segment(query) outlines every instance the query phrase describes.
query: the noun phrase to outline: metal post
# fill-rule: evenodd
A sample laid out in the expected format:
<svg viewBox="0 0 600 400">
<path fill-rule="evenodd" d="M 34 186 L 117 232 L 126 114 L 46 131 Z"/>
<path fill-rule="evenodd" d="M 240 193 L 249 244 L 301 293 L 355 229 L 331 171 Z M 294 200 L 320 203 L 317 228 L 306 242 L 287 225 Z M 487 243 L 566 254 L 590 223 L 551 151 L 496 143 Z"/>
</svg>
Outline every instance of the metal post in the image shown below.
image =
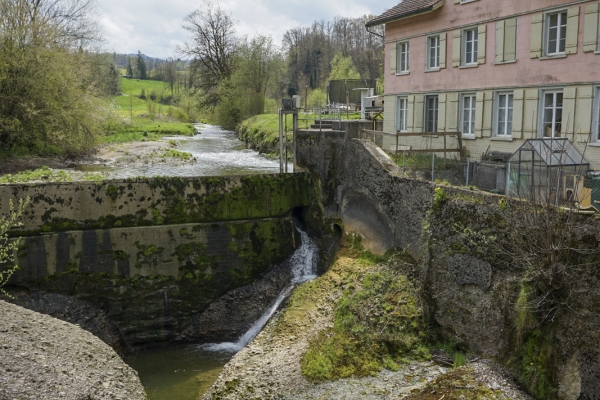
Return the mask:
<svg viewBox="0 0 600 400">
<path fill-rule="evenodd" d="M 506 176 L 506 181 L 505 196 L 509 196 L 510 194 L 510 179 L 511 161 L 507 162 L 507 166 L 506 171 L 507 171 Z"/>
<path fill-rule="evenodd" d="M 469 182 L 470 164 L 470 157 L 467 157 L 467 161 L 466 178 L 466 188 L 468 191 L 469 186 Z"/>
<path fill-rule="evenodd" d="M 279 118 L 279 140 L 280 160 L 280 173 L 283 173 L 283 154 L 284 156 L 283 147 L 283 125 L 282 110 L 280 109 L 278 110 Z"/>
<path fill-rule="evenodd" d="M 405 162 L 406 150 L 404 150 L 403 153 L 402 165 L 403 177 L 405 176 Z"/>
<path fill-rule="evenodd" d="M 322 132 L 322 127 L 321 122 L 322 124 L 321 115 L 321 103 L 319 99 L 318 103 L 318 107 L 319 127 L 320 132 Z"/>
<path fill-rule="evenodd" d="M 293 117 L 293 173 L 296 173 L 296 157 L 297 153 L 296 148 L 296 143 L 298 127 L 298 114 L 294 112 Z"/>
<path fill-rule="evenodd" d="M 432 176 L 431 181 L 434 182 L 435 182 L 434 178 L 434 174 L 435 158 L 435 153 L 432 153 Z"/>
</svg>

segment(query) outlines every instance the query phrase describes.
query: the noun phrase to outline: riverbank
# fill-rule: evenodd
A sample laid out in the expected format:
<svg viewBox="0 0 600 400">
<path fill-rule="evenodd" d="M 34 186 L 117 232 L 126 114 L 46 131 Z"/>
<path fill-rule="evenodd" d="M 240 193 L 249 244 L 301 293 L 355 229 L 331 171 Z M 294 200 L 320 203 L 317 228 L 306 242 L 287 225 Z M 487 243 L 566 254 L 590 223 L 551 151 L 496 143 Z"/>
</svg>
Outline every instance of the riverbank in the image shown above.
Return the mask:
<svg viewBox="0 0 600 400">
<path fill-rule="evenodd" d="M 0 399 L 42 399 L 59 398 L 69 400 L 83 399 L 136 400 L 146 399 L 146 395 L 136 372 L 122 361 L 112 349 L 92 334 L 72 324 L 4 302 L 0 300 L 0 318 L 3 322 L 0 332 Z"/>
<path fill-rule="evenodd" d="M 491 361 L 471 358 L 474 362 L 460 368 L 434 363 L 427 351 L 424 357 L 417 357 L 410 352 L 375 360 L 370 349 L 357 347 L 344 339 L 345 329 L 339 326 L 339 318 L 344 312 L 341 308 L 358 298 L 374 313 L 380 316 L 377 306 L 382 306 L 382 299 L 365 296 L 371 283 L 379 279 L 387 261 L 356 251 L 347 242 L 332 266 L 324 275 L 297 288 L 290 297 L 285 308 L 277 314 L 251 344 L 237 353 L 227 365 L 212 388 L 203 396 L 202 400 L 217 399 L 241 400 L 251 398 L 276 399 L 390 399 L 439 400 L 443 395 L 445 399 L 531 399 L 519 389 L 505 370 Z M 406 307 L 387 309 L 399 320 L 405 320 Z M 415 348 L 424 345 L 435 347 L 431 338 L 420 344 L 413 343 Z M 397 332 L 399 340 L 409 340 L 405 333 Z M 369 336 L 370 332 L 362 330 L 360 336 Z M 403 301 L 413 303 L 408 294 Z M 383 333 L 379 346 L 386 340 Z M 319 355 L 315 363 L 315 349 Z M 324 343 L 327 348 L 320 349 Z"/>
</svg>

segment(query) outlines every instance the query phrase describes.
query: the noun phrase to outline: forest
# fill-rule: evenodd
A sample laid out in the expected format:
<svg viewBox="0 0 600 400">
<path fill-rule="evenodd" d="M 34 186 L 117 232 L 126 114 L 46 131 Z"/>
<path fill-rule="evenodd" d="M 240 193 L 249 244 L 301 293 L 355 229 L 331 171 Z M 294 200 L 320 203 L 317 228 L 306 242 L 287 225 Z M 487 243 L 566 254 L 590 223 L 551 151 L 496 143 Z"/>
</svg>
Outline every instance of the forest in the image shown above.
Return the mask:
<svg viewBox="0 0 600 400">
<path fill-rule="evenodd" d="M 234 17 L 213 0 L 203 0 L 197 10 L 182 18 L 182 26 L 188 34 L 188 44 L 173 50 L 174 57 L 165 60 L 143 55 L 143 48 L 129 54 L 110 53 L 105 50 L 93 0 L 0 0 L 0 157 L 36 155 L 57 155 L 74 158 L 85 154 L 107 136 L 137 130 L 146 132 L 151 124 L 205 121 L 231 129 L 248 117 L 276 110 L 281 98 L 297 94 L 305 95 L 309 107 L 326 102 L 327 81 L 334 79 L 375 79 L 382 85 L 383 44 L 382 31 L 368 33 L 364 24 L 371 16 L 314 21 L 311 25 L 292 28 L 279 38 L 259 34 L 248 36 L 237 34 Z M 128 93 L 122 86 L 128 79 L 140 83 L 142 88 Z M 133 114 L 134 103 L 138 104 L 138 114 Z M 164 82 L 160 87 L 150 82 Z M 155 112 L 157 106 L 166 112 Z"/>
</svg>

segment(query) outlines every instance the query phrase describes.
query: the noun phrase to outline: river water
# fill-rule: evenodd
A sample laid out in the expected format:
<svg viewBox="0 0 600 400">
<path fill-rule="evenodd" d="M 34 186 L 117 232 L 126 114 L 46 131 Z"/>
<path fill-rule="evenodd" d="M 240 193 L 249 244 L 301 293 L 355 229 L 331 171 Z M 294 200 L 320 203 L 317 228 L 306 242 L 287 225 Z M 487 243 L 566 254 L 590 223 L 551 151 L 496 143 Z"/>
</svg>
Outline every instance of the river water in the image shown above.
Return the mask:
<svg viewBox="0 0 600 400">
<path fill-rule="evenodd" d="M 191 153 L 196 159 L 196 163 L 177 166 L 156 164 L 152 165 L 138 165 L 114 167 L 109 165 L 82 165 L 77 168 L 86 171 L 100 171 L 106 173 L 110 179 L 128 178 L 142 176 L 150 177 L 155 176 L 185 177 L 239 175 L 274 173 L 279 173 L 279 160 L 270 159 L 254 150 L 246 149 L 244 143 L 237 138 L 234 132 L 221 129 L 217 126 L 207 125 L 197 125 L 198 135 L 191 137 L 165 137 L 165 139 L 175 139 L 181 143 L 176 149 L 179 151 Z"/>
<path fill-rule="evenodd" d="M 200 396 L 208 390 L 218 377 L 225 364 L 257 335 L 296 285 L 316 277 L 318 248 L 309 236 L 301 228 L 299 223 L 295 221 L 296 228 L 301 236 L 301 244 L 287 261 L 293 273 L 293 280 L 282 291 L 276 300 L 263 314 L 248 331 L 234 343 L 217 343 L 153 349 L 143 351 L 127 356 L 124 361 L 137 371 L 150 400 L 198 400 Z M 140 176 L 204 176 L 279 173 L 279 160 L 270 160 L 254 151 L 246 149 L 243 143 L 236 138 L 234 133 L 212 126 L 205 126 L 200 129 L 201 134 L 190 138 L 176 137 L 181 143 L 177 150 L 189 152 L 199 161 L 195 164 L 180 167 L 164 166 L 138 166 L 114 168 L 109 166 L 102 169 L 111 178 L 126 178 Z"/>
</svg>

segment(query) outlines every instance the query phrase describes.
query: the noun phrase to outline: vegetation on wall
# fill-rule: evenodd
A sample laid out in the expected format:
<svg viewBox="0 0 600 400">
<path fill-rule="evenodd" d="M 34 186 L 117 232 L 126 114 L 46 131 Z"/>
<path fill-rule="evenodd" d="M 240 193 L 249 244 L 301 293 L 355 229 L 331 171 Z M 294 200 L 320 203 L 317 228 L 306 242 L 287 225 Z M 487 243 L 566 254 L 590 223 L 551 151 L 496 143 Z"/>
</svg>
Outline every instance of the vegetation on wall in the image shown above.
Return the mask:
<svg viewBox="0 0 600 400">
<path fill-rule="evenodd" d="M 10 239 L 7 233 L 10 229 L 22 225 L 18 220 L 22 216 L 25 209 L 29 202 L 29 198 L 24 199 L 20 199 L 16 207 L 12 199 L 9 200 L 9 210 L 8 215 L 0 217 L 0 294 L 8 295 L 4 288 L 10 278 L 19 267 L 14 262 L 14 255 L 20 244 L 20 239 Z"/>
</svg>

